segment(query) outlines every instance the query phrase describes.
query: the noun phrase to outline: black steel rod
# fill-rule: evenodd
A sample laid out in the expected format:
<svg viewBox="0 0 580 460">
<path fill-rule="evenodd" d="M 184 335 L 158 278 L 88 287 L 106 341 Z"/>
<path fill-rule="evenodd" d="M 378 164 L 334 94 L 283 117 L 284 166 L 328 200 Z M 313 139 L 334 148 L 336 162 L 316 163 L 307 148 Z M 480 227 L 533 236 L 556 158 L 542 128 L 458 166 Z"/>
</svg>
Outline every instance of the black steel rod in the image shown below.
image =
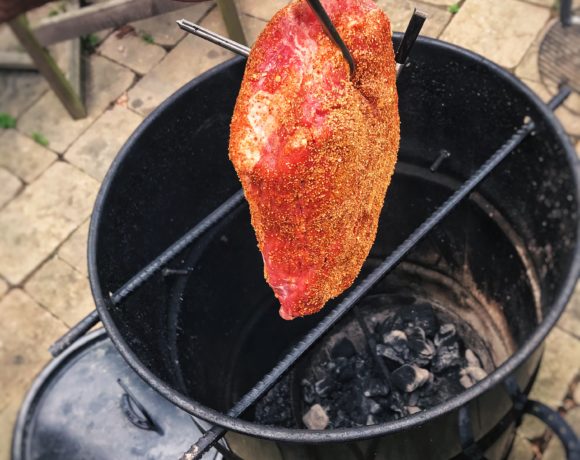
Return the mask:
<svg viewBox="0 0 580 460">
<path fill-rule="evenodd" d="M 391 270 L 438 224 L 492 172 L 504 159 L 518 147 L 521 143 L 536 127 L 535 122 L 531 121 L 522 126 L 446 201 L 403 242 L 384 262 L 347 294 L 343 301 L 338 305 L 311 331 L 265 376 L 228 411 L 227 416 L 237 417 L 262 397 L 297 361 L 302 355 L 340 319 Z M 226 429 L 215 425 L 203 435 L 180 460 L 197 460 L 226 433 Z M 563 103 L 566 98 L 570 93 L 570 88 L 562 87 L 559 92 L 547 105 L 553 110 Z"/>
<path fill-rule="evenodd" d="M 98 311 L 94 310 L 73 327 L 64 335 L 49 347 L 49 351 L 53 357 L 57 357 L 71 345 L 83 336 L 100 321 Z"/>
<path fill-rule="evenodd" d="M 111 302 L 116 305 L 151 278 L 151 276 L 160 270 L 177 255 L 191 244 L 213 226 L 225 217 L 237 206 L 244 201 L 244 195 L 242 190 L 239 190 L 199 223 L 139 272 L 111 296 Z"/>
</svg>

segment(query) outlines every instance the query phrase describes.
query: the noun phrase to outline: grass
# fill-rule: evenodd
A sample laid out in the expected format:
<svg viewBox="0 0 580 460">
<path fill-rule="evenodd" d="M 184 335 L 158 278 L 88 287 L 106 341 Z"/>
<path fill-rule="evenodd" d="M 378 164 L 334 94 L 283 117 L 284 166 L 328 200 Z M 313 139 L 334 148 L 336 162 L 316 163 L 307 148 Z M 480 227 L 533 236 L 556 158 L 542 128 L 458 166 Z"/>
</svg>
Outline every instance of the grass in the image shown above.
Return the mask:
<svg viewBox="0 0 580 460">
<path fill-rule="evenodd" d="M 140 33 L 142 40 L 149 44 L 154 44 L 155 42 L 154 38 L 151 34 L 144 32 Z"/>
<path fill-rule="evenodd" d="M 1 112 L 0 113 L 0 128 L 3 129 L 10 129 L 15 127 L 16 125 L 16 119 L 7 113 Z"/>
<path fill-rule="evenodd" d="M 452 14 L 454 14 L 458 13 L 461 7 L 461 6 L 459 2 L 453 4 L 448 7 L 448 11 Z"/>
<path fill-rule="evenodd" d="M 32 138 L 35 142 L 44 147 L 46 147 L 49 145 L 49 141 L 48 140 L 45 136 L 40 133 L 36 132 L 33 132 L 32 134 Z"/>
</svg>

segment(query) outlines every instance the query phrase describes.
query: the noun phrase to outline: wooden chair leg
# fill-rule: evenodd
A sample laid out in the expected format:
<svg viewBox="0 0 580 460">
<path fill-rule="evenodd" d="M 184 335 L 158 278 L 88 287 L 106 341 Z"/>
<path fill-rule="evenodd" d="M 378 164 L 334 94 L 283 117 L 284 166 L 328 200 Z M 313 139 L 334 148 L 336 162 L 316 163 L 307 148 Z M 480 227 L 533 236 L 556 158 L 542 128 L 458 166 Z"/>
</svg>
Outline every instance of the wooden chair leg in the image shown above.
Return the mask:
<svg viewBox="0 0 580 460">
<path fill-rule="evenodd" d="M 233 0 L 217 0 L 217 3 L 220 9 L 230 38 L 244 45 L 247 45 L 247 41 L 243 30 L 237 8 Z"/>
<path fill-rule="evenodd" d="M 40 44 L 30 29 L 26 17 L 22 15 L 9 22 L 10 27 L 19 40 L 21 44 L 33 61 L 39 71 L 47 81 L 54 92 L 70 114 L 73 119 L 80 119 L 87 116 L 86 109 L 80 97 L 80 75 L 73 69 L 73 79 L 78 83 L 71 84 L 50 54 Z"/>
</svg>

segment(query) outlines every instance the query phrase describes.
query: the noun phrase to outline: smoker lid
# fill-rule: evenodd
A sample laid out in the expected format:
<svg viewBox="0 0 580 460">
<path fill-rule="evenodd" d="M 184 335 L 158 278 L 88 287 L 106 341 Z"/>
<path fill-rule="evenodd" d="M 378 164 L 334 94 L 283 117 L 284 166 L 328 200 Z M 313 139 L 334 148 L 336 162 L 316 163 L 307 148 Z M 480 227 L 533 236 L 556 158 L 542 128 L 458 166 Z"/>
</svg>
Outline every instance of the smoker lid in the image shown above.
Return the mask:
<svg viewBox="0 0 580 460">
<path fill-rule="evenodd" d="M 34 382 L 24 402 L 14 429 L 12 460 L 69 460 L 73 459 L 94 460 L 150 460 L 178 458 L 202 435 L 190 415 L 175 406 L 154 391 L 129 367 L 116 350 L 102 328 L 84 338 L 47 366 Z M 214 460 L 223 458 L 214 450 L 207 458 Z"/>
</svg>

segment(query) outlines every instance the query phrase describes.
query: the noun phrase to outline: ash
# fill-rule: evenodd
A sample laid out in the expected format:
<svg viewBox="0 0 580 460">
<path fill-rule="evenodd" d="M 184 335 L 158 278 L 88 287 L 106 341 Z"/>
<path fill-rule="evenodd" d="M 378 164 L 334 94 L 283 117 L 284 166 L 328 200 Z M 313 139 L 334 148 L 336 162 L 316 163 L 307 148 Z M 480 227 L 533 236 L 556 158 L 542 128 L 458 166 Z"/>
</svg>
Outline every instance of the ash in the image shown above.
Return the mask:
<svg viewBox="0 0 580 460">
<path fill-rule="evenodd" d="M 255 421 L 264 425 L 270 425 L 281 426 L 287 428 L 297 428 L 290 405 L 290 379 L 285 376 L 257 403 L 255 411 Z"/>
<path fill-rule="evenodd" d="M 357 349 L 347 337 L 342 338 L 331 348 L 326 360 L 318 362 L 308 373 L 309 377 L 297 382 L 301 390 L 294 393 L 301 395 L 302 400 L 292 404 L 290 386 L 292 379 L 287 377 L 274 387 L 256 407 L 256 421 L 264 424 L 315 429 L 349 428 L 387 422 L 405 417 L 437 405 L 462 392 L 487 376 L 476 353 L 466 347 L 454 324 L 439 320 L 433 307 L 425 302 L 405 307 L 371 329 L 365 339 L 366 345 L 363 351 Z M 290 407 L 301 407 L 302 414 L 294 414 Z"/>
</svg>

